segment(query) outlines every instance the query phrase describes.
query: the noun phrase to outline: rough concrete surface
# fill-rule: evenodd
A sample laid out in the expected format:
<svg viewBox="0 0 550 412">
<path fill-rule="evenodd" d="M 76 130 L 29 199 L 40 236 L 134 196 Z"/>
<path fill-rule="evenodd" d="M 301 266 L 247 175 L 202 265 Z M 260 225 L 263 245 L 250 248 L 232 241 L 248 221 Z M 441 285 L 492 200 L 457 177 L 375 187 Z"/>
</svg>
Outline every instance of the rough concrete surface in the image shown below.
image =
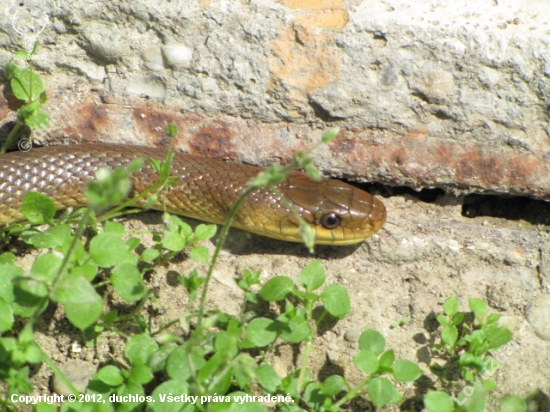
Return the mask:
<svg viewBox="0 0 550 412">
<path fill-rule="evenodd" d="M 294 150 L 310 147 L 329 125 L 343 128 L 335 143 L 316 152 L 316 162 L 326 174 L 355 181 L 378 183 L 373 188 L 387 198 L 388 218 L 387 228 L 356 249 L 319 248 L 318 253 L 328 270 L 329 282 L 345 285 L 352 295 L 353 315 L 319 337 L 316 371 L 322 370 L 328 356 L 351 379 L 357 379 L 351 361 L 358 345 L 343 338 L 369 326 L 381 331 L 399 356 L 427 364 L 432 360 L 425 345 L 433 337 L 426 321 L 452 292 L 466 309 L 468 297 L 484 298 L 514 332 L 516 344 L 497 375 L 498 393 L 532 394 L 538 390 L 546 397 L 550 389 L 550 342 L 545 339 L 550 309 L 544 295 L 550 293 L 550 258 L 546 226 L 550 221 L 550 128 L 550 3 L 543 0 L 418 1 L 394 0 L 247 0 L 109 1 L 5 2 L 0 7 L 0 65 L 4 66 L 35 32 L 41 47 L 34 65 L 43 77 L 50 99 L 45 107 L 52 119 L 50 127 L 33 135 L 41 143 L 108 141 L 162 146 L 165 121 L 175 120 L 181 131 L 175 147 L 191 153 L 263 165 L 287 161 Z M 299 247 L 234 232 L 214 281 L 210 305 L 237 311 L 239 292 L 230 279 L 245 267 L 262 270 L 264 280 L 280 273 L 295 277 L 311 257 Z M 186 310 L 181 290 L 170 281 L 169 271 L 156 273 L 151 280 L 168 320 Z M 70 352 L 75 334 L 56 335 L 55 327 L 45 325 L 44 342 L 55 336 L 54 359 L 61 363 L 69 356 L 104 363 L 115 355 Z M 15 115 L 9 93 L 0 96 L 0 132 Z M 403 328 L 392 329 L 388 326 L 406 315 L 414 320 Z M 128 225 L 141 228 L 156 215 L 148 213 Z M 293 359 L 282 349 L 280 363 L 285 370 Z M 44 367 L 36 376 L 44 387 L 50 372 Z M 186 273 L 192 264 L 175 264 L 170 270 Z M 488 194 L 521 195 L 539 199 L 492 197 Z M 531 318 L 540 319 L 530 325 L 525 316 L 526 307 Z"/>
</svg>

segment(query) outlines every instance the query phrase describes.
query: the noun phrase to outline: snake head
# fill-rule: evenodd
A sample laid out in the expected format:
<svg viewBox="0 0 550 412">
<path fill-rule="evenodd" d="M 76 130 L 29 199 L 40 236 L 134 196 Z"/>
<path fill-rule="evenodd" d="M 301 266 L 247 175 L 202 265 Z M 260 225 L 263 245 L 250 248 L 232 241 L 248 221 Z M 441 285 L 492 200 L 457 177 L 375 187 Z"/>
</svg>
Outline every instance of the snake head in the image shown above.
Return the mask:
<svg viewBox="0 0 550 412">
<path fill-rule="evenodd" d="M 305 174 L 297 172 L 290 174 L 287 180 L 287 188 L 282 194 L 292 203 L 299 213 L 314 230 L 316 244 L 346 245 L 359 243 L 378 231 L 384 223 L 386 218 L 386 210 L 382 202 L 367 192 L 335 179 L 324 179 L 318 182 L 312 180 Z M 297 219 L 291 213 L 287 218 L 294 226 L 298 224 Z"/>
<path fill-rule="evenodd" d="M 288 175 L 287 179 L 277 187 L 283 196 L 310 226 L 315 231 L 315 244 L 347 245 L 359 243 L 378 231 L 384 223 L 386 218 L 386 210 L 383 203 L 369 193 L 343 182 L 332 179 L 323 179 L 319 181 L 313 181 L 306 173 L 294 171 Z M 253 194 L 248 205 L 244 206 L 241 216 L 247 215 L 247 221 L 253 215 L 254 225 L 248 224 L 257 228 L 254 232 L 287 241 L 301 241 L 298 219 L 278 196 L 267 190 Z"/>
</svg>

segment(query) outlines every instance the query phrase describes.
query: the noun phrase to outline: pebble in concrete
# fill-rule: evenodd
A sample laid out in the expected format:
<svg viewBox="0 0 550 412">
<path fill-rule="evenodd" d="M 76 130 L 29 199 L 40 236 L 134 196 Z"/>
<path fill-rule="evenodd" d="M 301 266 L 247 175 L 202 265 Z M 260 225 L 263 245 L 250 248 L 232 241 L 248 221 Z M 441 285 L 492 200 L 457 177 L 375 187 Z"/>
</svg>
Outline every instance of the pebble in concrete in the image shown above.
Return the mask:
<svg viewBox="0 0 550 412">
<path fill-rule="evenodd" d="M 537 336 L 544 340 L 550 341 L 550 294 L 545 294 L 538 297 L 529 304 L 526 309 L 526 317 Z"/>
<path fill-rule="evenodd" d="M 344 335 L 344 339 L 349 342 L 355 342 L 359 341 L 360 335 L 361 337 L 361 332 L 357 330 L 351 329 L 349 330 L 347 330 Z"/>
<path fill-rule="evenodd" d="M 152 47 L 148 48 L 143 52 L 141 56 L 145 66 L 149 69 L 155 71 L 160 71 L 164 69 L 163 59 L 162 55 L 161 50 L 157 45 Z"/>
<path fill-rule="evenodd" d="M 193 51 L 189 48 L 180 44 L 175 45 L 166 45 L 162 47 L 162 52 L 164 56 L 166 63 L 170 66 L 174 66 L 179 65 L 184 66 L 188 66 L 192 59 Z"/>
<path fill-rule="evenodd" d="M 67 378 L 79 392 L 84 393 L 87 387 L 89 380 L 96 371 L 96 366 L 91 363 L 78 360 L 70 360 L 59 367 Z M 52 378 L 52 390 L 59 394 L 67 396 L 72 393 L 68 387 L 54 374 Z"/>
</svg>

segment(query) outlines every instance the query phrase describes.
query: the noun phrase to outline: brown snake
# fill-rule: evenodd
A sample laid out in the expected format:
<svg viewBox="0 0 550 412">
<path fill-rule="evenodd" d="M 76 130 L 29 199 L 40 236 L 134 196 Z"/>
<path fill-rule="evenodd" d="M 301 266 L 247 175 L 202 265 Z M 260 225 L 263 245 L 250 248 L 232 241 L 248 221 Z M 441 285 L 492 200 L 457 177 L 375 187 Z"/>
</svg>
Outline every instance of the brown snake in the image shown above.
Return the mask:
<svg viewBox="0 0 550 412">
<path fill-rule="evenodd" d="M 27 152 L 13 152 L 0 155 L 0 226 L 23 219 L 20 208 L 23 197 L 30 190 L 51 196 L 58 209 L 87 205 L 85 194 L 86 184 L 94 177 L 96 170 L 103 167 L 113 168 L 126 165 L 134 159 L 150 157 L 163 160 L 165 156 L 165 150 L 140 146 L 105 144 L 100 143 L 68 146 L 53 146 L 33 149 Z M 312 181 L 304 172 L 293 171 L 276 187 L 294 207 L 314 230 L 316 244 L 345 245 L 359 243 L 379 230 L 385 221 L 386 211 L 383 203 L 368 193 L 338 180 L 324 179 L 319 182 Z M 170 174 L 177 177 L 177 184 L 170 187 L 153 208 L 170 212 L 218 224 L 223 223 L 232 204 L 246 188 L 247 182 L 262 170 L 258 167 L 176 153 Z M 276 194 L 266 189 L 260 189 L 249 196 L 240 207 L 232 226 L 269 237 L 291 241 L 301 241 L 297 220 Z M 131 178 L 135 195 L 153 185 L 159 178 L 146 161 L 141 170 L 133 174 Z"/>
</svg>

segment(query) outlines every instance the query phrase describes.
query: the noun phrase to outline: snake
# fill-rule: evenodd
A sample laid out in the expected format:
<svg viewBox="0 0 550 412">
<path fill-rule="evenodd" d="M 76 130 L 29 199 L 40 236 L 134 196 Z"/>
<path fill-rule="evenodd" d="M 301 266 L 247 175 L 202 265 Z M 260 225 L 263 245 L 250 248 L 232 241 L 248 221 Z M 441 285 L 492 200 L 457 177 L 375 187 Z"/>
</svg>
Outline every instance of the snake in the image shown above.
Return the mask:
<svg viewBox="0 0 550 412">
<path fill-rule="evenodd" d="M 316 244 L 349 245 L 362 242 L 381 228 L 386 218 L 386 209 L 381 201 L 366 191 L 336 179 L 324 178 L 319 181 L 312 180 L 304 171 L 292 170 L 274 189 L 257 189 L 243 201 L 234 218 L 232 226 L 256 234 L 286 241 L 301 242 L 299 221 L 291 206 L 313 230 Z M 137 158 L 165 160 L 166 149 L 124 144 L 96 143 L 48 146 L 24 151 L 15 151 L 0 155 L 0 226 L 5 226 L 25 219 L 20 209 L 25 194 L 32 191 L 41 193 L 50 197 L 58 210 L 87 206 L 86 188 L 99 169 L 124 167 Z M 175 183 L 160 193 L 152 208 L 216 224 L 223 224 L 234 202 L 247 188 L 248 182 L 264 170 L 256 166 L 175 152 L 170 175 L 175 177 Z M 153 185 L 160 178 L 149 162 L 145 161 L 141 169 L 130 176 L 132 188 L 130 195 L 137 195 Z"/>
</svg>

